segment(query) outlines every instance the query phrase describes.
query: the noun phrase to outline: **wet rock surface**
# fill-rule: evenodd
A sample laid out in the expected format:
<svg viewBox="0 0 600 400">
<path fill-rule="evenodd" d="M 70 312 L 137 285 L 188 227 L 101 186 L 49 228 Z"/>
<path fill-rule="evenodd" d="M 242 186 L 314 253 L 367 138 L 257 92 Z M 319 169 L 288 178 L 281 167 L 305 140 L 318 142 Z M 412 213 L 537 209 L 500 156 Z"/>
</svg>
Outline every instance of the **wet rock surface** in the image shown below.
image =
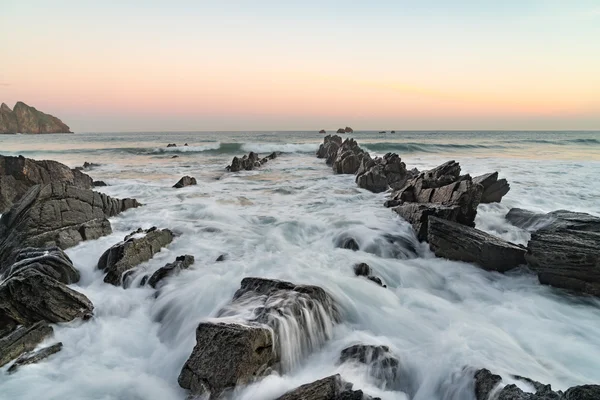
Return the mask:
<svg viewBox="0 0 600 400">
<path fill-rule="evenodd" d="M 500 202 L 503 196 L 507 194 L 510 190 L 510 186 L 506 179 L 498 179 L 498 172 L 493 172 L 473 178 L 473 182 L 479 184 L 483 185 L 483 192 L 481 198 L 481 203 L 489 203 Z"/>
<path fill-rule="evenodd" d="M 20 368 L 26 365 L 37 363 L 41 361 L 62 350 L 63 345 L 61 341 L 55 344 L 44 348 L 29 354 L 24 354 L 19 357 L 9 368 L 7 372 L 10 374 L 14 373 Z"/>
<path fill-rule="evenodd" d="M 48 248 L 25 248 L 18 251 L 15 256 L 15 262 L 8 268 L 4 271 L 0 271 L 2 278 L 6 279 L 28 268 L 37 270 L 60 282 L 67 284 L 75 283 L 79 281 L 80 277 L 79 271 L 74 267 L 69 257 L 59 247 L 50 247 Z"/>
<path fill-rule="evenodd" d="M 166 229 L 159 230 L 155 227 L 145 230 L 139 229 L 125 237 L 123 241 L 106 250 L 100 258 L 97 267 L 107 273 L 103 281 L 116 286 L 122 285 L 122 275 L 127 271 L 131 270 L 141 263 L 149 260 L 165 246 L 172 242 L 174 235 L 170 230 Z"/>
<path fill-rule="evenodd" d="M 277 158 L 278 154 L 277 152 L 274 152 L 265 157 L 261 158 L 257 153 L 251 152 L 249 154 L 242 157 L 234 157 L 230 165 L 226 167 L 226 170 L 230 172 L 238 172 L 244 170 L 252 170 L 258 168 L 269 161 Z"/>
<path fill-rule="evenodd" d="M 183 255 L 176 258 L 176 260 L 172 263 L 167 264 L 156 271 L 147 281 L 147 282 L 151 287 L 156 288 L 165 278 L 179 274 L 183 270 L 189 268 L 194 262 L 194 257 L 190 255 Z"/>
<path fill-rule="evenodd" d="M 193 185 L 196 185 L 197 183 L 196 179 L 193 177 L 188 176 L 184 176 L 172 187 L 175 188 L 181 188 Z"/>
<path fill-rule="evenodd" d="M 352 390 L 353 384 L 344 381 L 339 374 L 320 379 L 314 382 L 303 385 L 277 398 L 276 400 L 363 400 L 381 400 L 364 394 L 361 390 Z"/>
<path fill-rule="evenodd" d="M 32 351 L 40 343 L 48 337 L 52 335 L 54 329 L 44 321 L 40 321 L 28 327 L 22 326 L 13 331 L 0 339 L 0 367 L 17 358 L 23 354 Z"/>
<path fill-rule="evenodd" d="M 373 275 L 372 269 L 368 264 L 364 263 L 360 263 L 354 265 L 353 269 L 356 276 L 362 276 L 381 286 L 385 288 L 387 287 L 383 282 L 379 276 Z"/>
<path fill-rule="evenodd" d="M 339 363 L 354 362 L 366 365 L 369 369 L 369 373 L 376 379 L 382 389 L 387 390 L 399 390 L 399 372 L 400 364 L 398 358 L 391 353 L 389 347 L 380 345 L 370 345 L 358 344 L 343 349 L 340 355 Z"/>
</svg>

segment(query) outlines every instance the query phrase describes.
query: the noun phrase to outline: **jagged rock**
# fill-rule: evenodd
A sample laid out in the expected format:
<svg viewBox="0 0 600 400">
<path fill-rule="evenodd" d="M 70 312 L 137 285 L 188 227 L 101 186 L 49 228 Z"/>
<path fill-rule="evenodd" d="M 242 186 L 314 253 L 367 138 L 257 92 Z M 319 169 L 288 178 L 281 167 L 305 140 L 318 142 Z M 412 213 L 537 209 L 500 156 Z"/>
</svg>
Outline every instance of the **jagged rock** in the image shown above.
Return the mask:
<svg viewBox="0 0 600 400">
<path fill-rule="evenodd" d="M 269 373 L 272 366 L 278 361 L 271 330 L 265 327 L 234 324 L 205 322 L 198 325 L 196 332 L 196 344 L 189 358 L 186 362 L 178 378 L 179 385 L 197 395 L 201 395 L 211 392 L 211 399 L 217 399 L 224 391 L 233 389 L 237 385 L 244 385 Z"/>
<path fill-rule="evenodd" d="M 390 187 L 397 189 L 403 187 L 409 178 L 413 178 L 413 175 L 407 171 L 405 165 L 397 154 L 393 153 L 388 153 L 382 158 L 371 159 L 368 153 L 363 156 L 360 167 L 357 172 L 356 182 L 360 188 L 364 188 L 372 192 L 377 193 L 385 191 Z"/>
<path fill-rule="evenodd" d="M 54 329 L 44 321 L 40 321 L 28 327 L 22 326 L 0 339 L 0 367 L 1 367 L 24 353 L 31 351 L 48 336 L 52 335 Z"/>
<path fill-rule="evenodd" d="M 380 345 L 381 346 L 359 344 L 343 349 L 340 355 L 339 363 L 350 362 L 355 362 L 364 364 L 368 366 L 370 374 L 378 381 L 380 386 L 385 390 L 395 389 L 398 387 L 397 382 L 399 379 L 399 360 L 391 354 L 389 347 Z"/>
<path fill-rule="evenodd" d="M 15 202 L 19 201 L 26 192 L 33 186 L 40 184 L 47 184 L 61 182 L 67 183 L 84 189 L 88 189 L 92 187 L 92 179 L 87 175 L 79 171 L 70 169 L 67 166 L 55 161 L 46 160 L 40 161 L 26 158 L 21 156 L 17 157 L 5 156 L 0 155 L 0 214 L 9 210 Z"/>
<path fill-rule="evenodd" d="M 544 216 L 545 226 L 532 233 L 531 238 L 527 246 L 527 253 L 525 257 L 530 269 L 537 273 L 541 283 L 582 293 L 600 296 L 600 235 L 600 218 L 584 213 L 576 213 L 563 210 L 558 210 Z"/>
<path fill-rule="evenodd" d="M 339 148 L 342 144 L 342 138 L 337 135 L 328 135 L 324 138 L 324 142 L 320 146 L 316 154 L 318 158 L 326 158 L 326 165 L 331 165 L 337 156 L 337 152 Z"/>
<path fill-rule="evenodd" d="M 14 257 L 15 261 L 12 265 L 4 270 L 0 269 L 2 279 L 6 279 L 22 271 L 27 268 L 35 269 L 65 284 L 70 284 L 78 282 L 80 278 L 79 272 L 73 265 L 69 257 L 58 247 L 50 247 L 48 248 L 25 248 L 18 251 Z"/>
<path fill-rule="evenodd" d="M 525 258 L 526 248 L 503 240 L 482 231 L 450 221 L 432 216 L 428 217 L 428 240 L 430 247 L 436 256 L 454 260 L 474 263 L 486 270 L 505 272 L 520 265 L 525 264 Z"/>
<path fill-rule="evenodd" d="M 595 400 L 600 399 L 600 385 L 581 385 L 569 389 L 564 393 L 563 400 Z"/>
<path fill-rule="evenodd" d="M 14 252 L 19 249 L 29 247 L 42 247 L 55 246 L 65 249 L 75 245 L 81 241 L 95 239 L 113 232 L 107 218 L 140 204 L 134 199 L 114 199 L 106 195 L 80 188 L 64 183 L 53 183 L 48 185 L 37 185 L 32 187 L 10 211 L 2 215 L 0 219 L 0 264 L 12 264 Z"/>
<path fill-rule="evenodd" d="M 174 143 L 169 143 L 167 146 L 167 148 L 176 147 L 178 146 Z"/>
<path fill-rule="evenodd" d="M 221 254 L 216 260 L 216 262 L 221 262 L 226 260 L 227 259 L 227 255 L 223 254 Z"/>
<path fill-rule="evenodd" d="M 322 128 L 319 132 L 319 134 L 324 134 L 327 132 L 323 129 Z"/>
<path fill-rule="evenodd" d="M 17 369 L 25 365 L 36 363 L 60 351 L 63 346 L 62 341 L 55 344 L 47 347 L 30 354 L 24 354 L 19 357 L 10 367 L 7 372 L 11 374 L 17 371 Z"/>
<path fill-rule="evenodd" d="M 275 151 L 268 156 L 260 159 L 257 153 L 251 152 L 247 155 L 244 155 L 242 158 L 234 157 L 231 164 L 225 168 L 230 172 L 238 172 L 242 170 L 252 170 L 259 167 L 263 164 L 267 162 L 276 158 L 278 154 Z"/>
<path fill-rule="evenodd" d="M 314 382 L 303 385 L 277 398 L 276 400 L 381 400 L 364 394 L 360 389 L 356 391 L 352 390 L 353 384 L 344 381 L 339 374 L 337 374 L 319 380 Z"/>
<path fill-rule="evenodd" d="M 386 131 L 379 131 L 379 133 L 386 133 Z"/>
<path fill-rule="evenodd" d="M 196 179 L 193 177 L 188 176 L 184 176 L 172 187 L 175 188 L 181 188 L 192 185 L 196 185 L 197 183 Z"/>
<path fill-rule="evenodd" d="M 104 252 L 100 258 L 97 265 L 98 269 L 105 271 L 107 274 L 103 281 L 117 286 L 121 285 L 123 273 L 132 269 L 141 263 L 149 260 L 165 246 L 172 242 L 174 236 L 170 230 L 166 229 L 159 230 L 155 227 L 147 230 L 139 229 L 126 236 L 123 241 L 113 246 Z"/>
<path fill-rule="evenodd" d="M 103 181 L 93 181 L 93 186 L 96 187 L 104 187 L 109 186 Z"/>
<path fill-rule="evenodd" d="M 40 321 L 46 321 L 54 323 L 70 321 L 77 318 L 86 318 L 91 315 L 94 307 L 87 297 L 82 294 L 71 289 L 62 283 L 35 269 L 27 268 L 3 281 L 0 287 L 0 321 L 11 320 L 20 325 L 30 325 Z"/>
<path fill-rule="evenodd" d="M 417 237 L 421 241 L 427 241 L 428 223 L 428 217 L 433 216 L 452 221 L 456 221 L 460 214 L 460 206 L 446 206 L 438 204 L 428 203 L 407 203 L 394 207 L 393 210 L 395 212 L 412 225 L 414 231 Z"/>
<path fill-rule="evenodd" d="M 365 153 L 358 145 L 358 144 L 353 138 L 347 138 L 341 145 L 337 151 L 337 153 L 332 165 L 334 172 L 338 174 L 355 174 L 358 170 L 361 164 L 362 159 Z"/>
<path fill-rule="evenodd" d="M 163 267 L 159 269 L 149 278 L 148 283 L 151 287 L 156 288 L 159 282 L 167 277 L 179 274 L 182 270 L 190 267 L 194 262 L 194 257 L 190 255 L 184 255 L 176 258 L 175 262 L 167 264 Z"/>
<path fill-rule="evenodd" d="M 71 133 L 70 128 L 59 119 L 51 115 L 42 112 L 19 101 L 17 102 L 12 111 L 4 102 L 0 107 L 0 133 L 32 133 L 36 134 L 53 133 Z"/>
<path fill-rule="evenodd" d="M 507 194 L 510 189 L 510 185 L 508 183 L 506 179 L 502 179 L 498 180 L 498 172 L 494 172 L 472 178 L 472 182 L 483 185 L 483 191 L 480 203 L 487 203 L 500 202 L 503 196 Z"/>
</svg>

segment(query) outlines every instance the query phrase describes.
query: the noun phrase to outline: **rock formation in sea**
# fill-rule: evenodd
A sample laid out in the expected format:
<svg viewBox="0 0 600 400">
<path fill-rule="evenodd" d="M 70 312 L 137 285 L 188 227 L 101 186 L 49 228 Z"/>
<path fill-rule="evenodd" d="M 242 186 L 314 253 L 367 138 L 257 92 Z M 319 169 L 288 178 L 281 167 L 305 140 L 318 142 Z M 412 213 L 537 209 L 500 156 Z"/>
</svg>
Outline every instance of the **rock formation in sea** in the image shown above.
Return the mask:
<svg viewBox="0 0 600 400">
<path fill-rule="evenodd" d="M 277 158 L 278 154 L 276 151 L 267 156 L 262 158 L 259 157 L 259 155 L 251 151 L 249 154 L 242 157 L 234 157 L 230 165 L 226 167 L 226 170 L 230 172 L 238 172 L 244 170 L 252 170 L 261 166 L 266 163 L 270 160 Z"/>
<path fill-rule="evenodd" d="M 362 390 L 353 390 L 353 384 L 348 382 L 344 381 L 340 375 L 336 374 L 301 386 L 277 398 L 276 400 L 382 400 L 379 398 L 374 398 L 363 393 Z"/>
<path fill-rule="evenodd" d="M 172 187 L 175 188 L 181 188 L 197 184 L 197 182 L 195 178 L 190 176 L 184 176 Z"/>
<path fill-rule="evenodd" d="M 12 110 L 3 102 L 0 106 L 0 134 L 5 134 L 28 133 L 34 134 L 57 133 L 71 133 L 70 128 L 59 119 L 51 115 L 42 112 L 33 107 L 29 106 L 22 102 L 17 102 Z"/>
</svg>

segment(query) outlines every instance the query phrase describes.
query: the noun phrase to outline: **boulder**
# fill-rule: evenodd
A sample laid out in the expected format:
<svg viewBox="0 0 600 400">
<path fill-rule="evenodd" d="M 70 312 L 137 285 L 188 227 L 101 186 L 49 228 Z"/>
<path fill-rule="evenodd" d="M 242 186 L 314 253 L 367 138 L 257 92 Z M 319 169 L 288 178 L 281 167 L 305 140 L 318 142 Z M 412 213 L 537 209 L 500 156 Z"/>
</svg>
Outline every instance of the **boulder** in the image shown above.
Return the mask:
<svg viewBox="0 0 600 400">
<path fill-rule="evenodd" d="M 167 148 L 176 147 L 178 146 L 174 143 L 169 143 L 167 146 Z"/>
<path fill-rule="evenodd" d="M 319 134 L 324 134 L 327 132 L 323 129 L 322 128 L 319 132 Z"/>
<path fill-rule="evenodd" d="M 527 246 L 527 253 L 525 258 L 531 270 L 537 273 L 541 283 L 582 293 L 600 296 L 600 235 L 600 218 L 584 213 L 578 213 L 562 210 L 546 214 L 545 226 L 533 232 Z"/>
<path fill-rule="evenodd" d="M 0 338 L 0 368 L 12 360 L 27 352 L 34 350 L 36 346 L 53 333 L 53 328 L 44 321 L 40 321 L 28 327 L 22 326 L 16 329 L 4 337 Z"/>
<path fill-rule="evenodd" d="M 347 138 L 341 145 L 337 151 L 337 153 L 332 165 L 334 172 L 338 174 L 355 174 L 358 170 L 361 164 L 362 159 L 365 153 L 358 145 L 358 144 L 353 138 Z"/>
<path fill-rule="evenodd" d="M 337 135 L 327 135 L 324 139 L 323 144 L 321 144 L 316 154 L 318 158 L 326 158 L 326 165 L 332 165 L 337 155 L 337 151 L 342 144 L 342 138 Z"/>
<path fill-rule="evenodd" d="M 347 133 L 353 133 L 353 129 L 350 127 L 345 127 L 344 132 Z"/>
<path fill-rule="evenodd" d="M 11 374 L 17 371 L 17 369 L 25 365 L 36 363 L 47 358 L 52 355 L 60 351 L 63 346 L 62 341 L 55 344 L 44 348 L 29 354 L 24 354 L 19 357 L 10 367 L 7 372 Z"/>
<path fill-rule="evenodd" d="M 47 321 L 52 323 L 67 322 L 77 318 L 86 318 L 91 316 L 94 307 L 88 298 L 82 294 L 71 289 L 62 283 L 35 269 L 27 268 L 0 283 L 0 321 L 13 321 L 17 324 L 28 326 L 40 321 Z"/>
<path fill-rule="evenodd" d="M 71 133 L 70 128 L 59 119 L 51 115 L 42 112 L 33 107 L 29 106 L 21 101 L 17 102 L 12 111 L 4 102 L 0 107 L 0 133 L 31 133 L 35 134 L 56 133 Z"/>
<path fill-rule="evenodd" d="M 276 400 L 380 400 L 364 394 L 360 389 L 356 391 L 352 390 L 353 384 L 344 381 L 339 374 L 337 374 L 319 380 L 314 382 L 303 385 L 277 398 Z"/>
<path fill-rule="evenodd" d="M 500 202 L 503 196 L 507 194 L 510 189 L 510 185 L 508 183 L 506 179 L 498 179 L 498 172 L 494 172 L 472 178 L 472 182 L 483 185 L 483 191 L 480 203 L 489 203 Z"/>
<path fill-rule="evenodd" d="M 96 187 L 104 187 L 109 186 L 103 181 L 93 181 L 93 186 Z"/>
<path fill-rule="evenodd" d="M 393 153 L 388 153 L 382 158 L 371 159 L 367 152 L 363 157 L 359 168 L 357 172 L 356 182 L 360 188 L 364 188 L 375 193 L 383 192 L 389 188 L 398 189 L 404 186 L 409 178 L 413 178 L 412 173 L 406 170 L 406 167 L 397 154 Z"/>
<path fill-rule="evenodd" d="M 340 128 L 335 132 L 338 134 L 344 134 L 345 132 L 344 128 Z"/>
<path fill-rule="evenodd" d="M 103 281 L 116 286 L 122 285 L 122 274 L 132 269 L 141 263 L 149 260 L 165 246 L 172 242 L 174 236 L 170 230 L 166 229 L 160 230 L 154 227 L 147 230 L 139 229 L 126 236 L 122 242 L 118 243 L 107 250 L 103 253 L 98 262 L 98 269 L 105 271 L 107 273 Z"/>
<path fill-rule="evenodd" d="M 7 279 L 16 274 L 28 268 L 37 270 L 60 282 L 67 284 L 75 283 L 79 281 L 80 277 L 79 271 L 74 267 L 69 257 L 58 247 L 51 247 L 47 248 L 25 248 L 18 251 L 14 257 L 15 261 L 12 265 L 4 270 L 0 269 L 2 279 Z"/>
<path fill-rule="evenodd" d="M 370 266 L 368 264 L 364 263 L 360 263 L 354 265 L 353 269 L 356 276 L 363 276 L 377 284 L 385 288 L 387 287 L 382 281 L 380 277 L 373 275 L 372 274 L 372 270 Z"/>
<path fill-rule="evenodd" d="M 486 270 L 492 271 L 505 272 L 525 263 L 525 257 L 526 249 L 522 246 L 508 242 L 477 229 L 433 216 L 428 217 L 428 240 L 430 247 L 436 256 L 458 261 L 474 263 Z"/>
<path fill-rule="evenodd" d="M 175 188 L 182 188 L 187 186 L 196 185 L 197 183 L 196 179 L 193 177 L 188 176 L 184 176 L 172 187 Z"/>
<path fill-rule="evenodd" d="M 352 362 L 368 365 L 369 372 L 378 382 L 380 387 L 385 390 L 393 390 L 398 388 L 399 374 L 399 360 L 390 352 L 389 347 L 380 345 L 371 345 L 357 344 L 343 349 L 340 355 L 339 363 Z"/>
<path fill-rule="evenodd" d="M 277 361 L 277 355 L 275 351 L 272 330 L 262 326 L 204 322 L 199 324 L 196 331 L 196 345 L 179 375 L 178 382 L 181 387 L 189 390 L 195 395 L 211 394 L 211 399 L 216 399 L 225 391 L 233 389 L 236 385 L 245 385 L 269 373 L 271 368 Z"/>
<path fill-rule="evenodd" d="M 340 248 L 349 249 L 353 251 L 358 251 L 360 248 L 356 240 L 350 237 L 343 237 L 336 241 L 336 247 Z"/>
<path fill-rule="evenodd" d="M 39 161 L 19 156 L 20 157 L 4 156 L 0 155 L 0 214 L 8 211 L 14 203 L 20 200 L 31 187 L 40 184 L 47 184 L 61 182 L 67 183 L 84 189 L 88 189 L 92 187 L 92 179 L 87 175 L 82 172 L 76 170 L 72 170 L 65 165 L 55 161 Z"/>
<path fill-rule="evenodd" d="M 216 262 L 222 262 L 226 260 L 228 258 L 226 254 L 221 254 L 216 260 Z"/>
<path fill-rule="evenodd" d="M 159 283 L 165 278 L 179 274 L 182 270 L 190 267 L 194 262 L 194 257 L 190 255 L 184 255 L 176 258 L 176 260 L 172 263 L 167 264 L 159 269 L 149 278 L 147 283 L 152 287 L 156 288 Z"/>
<path fill-rule="evenodd" d="M 84 240 L 92 240 L 111 233 L 112 229 L 107 218 L 118 214 L 126 209 L 139 206 L 136 200 L 132 199 L 119 200 L 111 198 L 107 195 L 80 188 L 64 183 L 54 183 L 46 185 L 37 185 L 32 187 L 12 209 L 0 217 L 0 264 L 8 265 L 14 262 L 13 255 L 19 249 L 30 247 L 42 247 L 55 246 L 65 249 L 73 246 Z"/>
</svg>

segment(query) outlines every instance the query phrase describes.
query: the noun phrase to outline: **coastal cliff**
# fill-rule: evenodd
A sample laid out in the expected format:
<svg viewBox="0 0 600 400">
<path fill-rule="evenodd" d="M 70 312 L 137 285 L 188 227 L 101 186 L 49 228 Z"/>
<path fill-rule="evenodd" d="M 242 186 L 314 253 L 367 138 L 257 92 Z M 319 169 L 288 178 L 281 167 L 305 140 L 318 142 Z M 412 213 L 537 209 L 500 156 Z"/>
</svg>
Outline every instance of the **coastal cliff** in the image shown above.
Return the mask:
<svg viewBox="0 0 600 400">
<path fill-rule="evenodd" d="M 12 110 L 3 102 L 0 107 L 0 134 L 30 133 L 33 134 L 56 133 L 71 133 L 70 128 L 59 119 L 51 115 L 42 112 L 22 102 L 17 102 Z"/>
</svg>

